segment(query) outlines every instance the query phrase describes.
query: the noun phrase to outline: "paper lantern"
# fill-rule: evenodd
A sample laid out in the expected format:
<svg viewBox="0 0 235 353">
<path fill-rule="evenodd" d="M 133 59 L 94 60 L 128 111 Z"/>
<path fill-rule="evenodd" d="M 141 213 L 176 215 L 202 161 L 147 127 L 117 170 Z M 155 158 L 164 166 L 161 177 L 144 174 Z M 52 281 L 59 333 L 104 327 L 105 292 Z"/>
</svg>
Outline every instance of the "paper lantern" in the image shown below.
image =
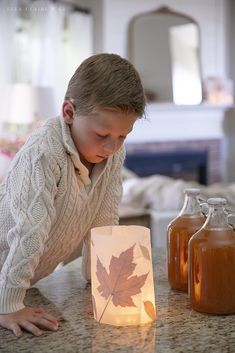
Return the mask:
<svg viewBox="0 0 235 353">
<path fill-rule="evenodd" d="M 101 323 L 119 326 L 140 325 L 150 323 L 156 319 L 155 300 L 153 278 L 150 236 L 150 229 L 140 226 L 107 226 L 105 227 L 96 227 L 91 230 L 91 273 L 92 295 L 94 318 Z"/>
</svg>

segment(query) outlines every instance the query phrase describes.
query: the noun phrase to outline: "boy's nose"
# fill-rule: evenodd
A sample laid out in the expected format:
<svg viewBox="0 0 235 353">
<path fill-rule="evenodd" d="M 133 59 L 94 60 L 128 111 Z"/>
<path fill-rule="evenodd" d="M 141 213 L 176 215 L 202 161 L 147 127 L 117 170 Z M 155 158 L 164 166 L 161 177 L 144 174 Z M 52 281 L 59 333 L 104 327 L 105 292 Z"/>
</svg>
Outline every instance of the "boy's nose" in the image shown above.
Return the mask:
<svg viewBox="0 0 235 353">
<path fill-rule="evenodd" d="M 117 144 L 117 142 L 115 140 L 111 140 L 109 141 L 104 145 L 104 149 L 105 153 L 111 154 L 115 152 Z"/>
</svg>

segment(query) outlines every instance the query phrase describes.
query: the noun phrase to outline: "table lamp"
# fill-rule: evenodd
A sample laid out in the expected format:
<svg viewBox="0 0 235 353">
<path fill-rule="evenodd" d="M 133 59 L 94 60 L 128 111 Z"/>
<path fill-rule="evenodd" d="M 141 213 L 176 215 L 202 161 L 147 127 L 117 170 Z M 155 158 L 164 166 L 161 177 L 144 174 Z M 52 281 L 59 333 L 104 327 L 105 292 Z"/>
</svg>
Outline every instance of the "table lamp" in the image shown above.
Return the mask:
<svg viewBox="0 0 235 353">
<path fill-rule="evenodd" d="M 33 124 L 37 123 L 37 121 L 43 118 L 51 116 L 55 114 L 53 91 L 51 87 L 45 87 L 33 86 L 27 83 L 16 83 L 8 87 L 7 102 L 7 108 L 4 115 L 3 122 L 4 129 L 8 130 L 8 132 L 12 132 L 16 134 L 23 132 L 24 133 L 30 132 Z"/>
</svg>

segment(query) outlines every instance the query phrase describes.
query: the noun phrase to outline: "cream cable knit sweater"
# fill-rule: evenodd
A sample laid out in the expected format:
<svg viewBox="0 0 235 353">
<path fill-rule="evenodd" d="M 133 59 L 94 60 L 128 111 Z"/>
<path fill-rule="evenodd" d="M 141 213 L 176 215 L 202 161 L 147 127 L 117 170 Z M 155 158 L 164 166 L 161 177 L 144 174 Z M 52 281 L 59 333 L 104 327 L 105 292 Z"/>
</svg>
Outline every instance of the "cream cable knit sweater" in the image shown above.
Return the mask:
<svg viewBox="0 0 235 353">
<path fill-rule="evenodd" d="M 90 180 L 87 168 L 81 163 L 78 153 L 71 137 L 69 127 L 64 123 L 63 118 L 57 117 L 47 121 L 45 125 L 34 133 L 15 157 L 5 180 L 0 186 L 0 313 L 8 313 L 22 309 L 26 291 L 33 283 L 52 272 L 58 264 L 69 256 L 84 238 L 83 263 L 84 274 L 88 279 L 90 275 L 89 242 L 89 230 L 96 226 L 118 224 L 118 206 L 121 196 L 121 169 L 125 154 L 123 146 L 114 156 L 94 166 Z"/>
</svg>

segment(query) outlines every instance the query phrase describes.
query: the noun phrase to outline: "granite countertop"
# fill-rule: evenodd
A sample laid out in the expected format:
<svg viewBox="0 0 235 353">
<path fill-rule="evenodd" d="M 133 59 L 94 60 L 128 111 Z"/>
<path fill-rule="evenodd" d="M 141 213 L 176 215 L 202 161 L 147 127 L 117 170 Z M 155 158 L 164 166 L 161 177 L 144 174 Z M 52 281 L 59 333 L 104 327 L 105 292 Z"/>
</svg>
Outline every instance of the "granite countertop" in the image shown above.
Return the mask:
<svg viewBox="0 0 235 353">
<path fill-rule="evenodd" d="M 116 327 L 97 323 L 93 318 L 90 287 L 82 278 L 80 272 L 81 260 L 77 259 L 71 263 L 57 270 L 49 276 L 38 282 L 36 286 L 28 291 L 25 303 L 32 306 L 42 307 L 61 321 L 57 332 L 45 331 L 41 337 L 35 337 L 28 333 L 24 333 L 23 337 L 17 338 L 10 332 L 0 327 L 0 352 L 7 353 L 31 352 L 36 353 L 53 352 L 60 353 L 72 353 L 76 352 L 89 353 L 121 352 L 150 353 L 154 352 L 163 353 L 209 352 L 218 353 L 233 352 L 235 348 L 235 315 L 222 316 L 202 314 L 191 310 L 187 294 L 170 290 L 166 275 L 166 259 L 164 250 L 154 250 L 154 270 L 157 307 L 157 321 L 150 325 L 139 327 Z"/>
</svg>

